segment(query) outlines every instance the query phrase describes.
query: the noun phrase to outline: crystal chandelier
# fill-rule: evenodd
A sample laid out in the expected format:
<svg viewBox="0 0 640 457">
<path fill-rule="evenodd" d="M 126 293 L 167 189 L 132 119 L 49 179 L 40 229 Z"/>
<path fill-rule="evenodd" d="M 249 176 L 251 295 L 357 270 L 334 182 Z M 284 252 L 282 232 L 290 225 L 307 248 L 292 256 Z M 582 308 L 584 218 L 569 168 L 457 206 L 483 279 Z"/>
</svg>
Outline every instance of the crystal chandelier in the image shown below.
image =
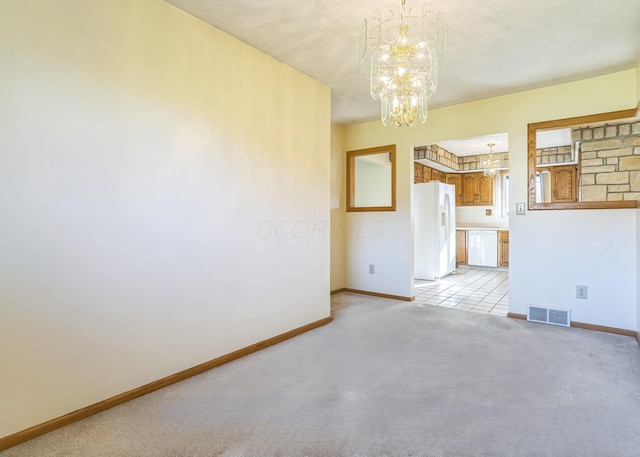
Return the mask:
<svg viewBox="0 0 640 457">
<path fill-rule="evenodd" d="M 498 174 L 498 170 L 501 166 L 501 162 L 500 159 L 495 157 L 492 149 L 495 145 L 494 143 L 490 143 L 486 145 L 491 149 L 489 155 L 482 161 L 483 167 L 483 172 L 484 176 L 489 177 L 494 177 Z"/>
<path fill-rule="evenodd" d="M 382 123 L 386 126 L 399 127 L 403 125 L 410 126 L 425 122 L 427 117 L 427 99 L 437 91 L 439 66 L 445 64 L 447 41 L 447 27 L 444 15 L 428 3 L 418 6 L 407 5 L 405 0 L 401 0 L 401 5 L 390 4 L 381 10 L 375 10 L 370 17 L 364 20 L 360 42 L 360 67 L 370 80 L 370 92 L 373 99 L 380 101 Z"/>
</svg>

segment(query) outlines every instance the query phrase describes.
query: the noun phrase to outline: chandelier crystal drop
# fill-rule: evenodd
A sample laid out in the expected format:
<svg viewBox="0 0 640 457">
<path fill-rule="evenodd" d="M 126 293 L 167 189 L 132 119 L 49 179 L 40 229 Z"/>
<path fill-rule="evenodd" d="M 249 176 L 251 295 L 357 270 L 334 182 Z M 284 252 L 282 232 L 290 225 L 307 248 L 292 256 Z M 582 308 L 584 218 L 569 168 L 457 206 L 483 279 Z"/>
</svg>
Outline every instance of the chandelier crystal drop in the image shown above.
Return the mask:
<svg viewBox="0 0 640 457">
<path fill-rule="evenodd" d="M 484 176 L 489 177 L 494 177 L 498 174 L 498 170 L 501 166 L 501 162 L 500 159 L 495 157 L 492 149 L 495 145 L 494 143 L 490 143 L 486 145 L 490 148 L 490 154 L 482 161 L 483 167 L 483 172 Z"/>
<path fill-rule="evenodd" d="M 382 123 L 386 126 L 399 127 L 403 125 L 410 127 L 427 120 L 427 101 L 437 90 L 439 69 L 446 61 L 447 35 L 447 27 L 444 15 L 428 3 L 417 6 L 413 6 L 402 0 L 401 5 L 391 4 L 380 10 L 376 10 L 364 20 L 360 41 L 360 67 L 370 80 L 370 92 L 373 99 L 380 101 Z"/>
</svg>

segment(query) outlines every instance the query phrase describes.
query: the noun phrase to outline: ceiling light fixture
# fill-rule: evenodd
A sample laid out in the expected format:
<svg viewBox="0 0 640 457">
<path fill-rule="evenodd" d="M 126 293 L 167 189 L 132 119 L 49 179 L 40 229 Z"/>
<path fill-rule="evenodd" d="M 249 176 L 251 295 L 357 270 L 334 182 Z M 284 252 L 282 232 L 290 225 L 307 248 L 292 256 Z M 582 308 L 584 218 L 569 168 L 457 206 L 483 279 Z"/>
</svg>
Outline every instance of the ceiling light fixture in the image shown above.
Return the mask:
<svg viewBox="0 0 640 457">
<path fill-rule="evenodd" d="M 360 42 L 360 67 L 370 80 L 370 92 L 373 99 L 380 101 L 382 123 L 386 126 L 399 127 L 403 125 L 411 127 L 419 123 L 425 123 L 427 116 L 427 101 L 437 90 L 439 68 L 446 62 L 447 27 L 444 15 L 428 3 L 418 6 L 408 5 L 406 0 L 401 0 L 401 5 L 391 4 L 380 10 L 375 10 L 370 17 L 364 20 Z"/>
<path fill-rule="evenodd" d="M 483 165 L 483 172 L 484 176 L 493 178 L 498 174 L 498 170 L 501 166 L 501 162 L 500 159 L 495 157 L 492 149 L 495 145 L 494 143 L 490 143 L 486 145 L 491 148 L 489 154 L 482 163 Z"/>
</svg>

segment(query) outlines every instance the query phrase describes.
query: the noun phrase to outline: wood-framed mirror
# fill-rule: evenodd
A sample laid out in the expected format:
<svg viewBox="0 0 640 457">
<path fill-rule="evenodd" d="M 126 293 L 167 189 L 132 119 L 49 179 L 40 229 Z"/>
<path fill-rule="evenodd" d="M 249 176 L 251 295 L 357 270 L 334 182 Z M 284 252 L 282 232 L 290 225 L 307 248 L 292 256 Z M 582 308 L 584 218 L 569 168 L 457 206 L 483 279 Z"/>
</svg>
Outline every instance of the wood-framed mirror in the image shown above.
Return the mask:
<svg viewBox="0 0 640 457">
<path fill-rule="evenodd" d="M 636 117 L 636 109 L 604 113 L 528 124 L 528 210 L 635 208 L 640 197 L 640 119 Z"/>
<path fill-rule="evenodd" d="M 347 151 L 347 212 L 380 211 L 396 211 L 396 144 L 371 148 L 351 151 Z"/>
</svg>

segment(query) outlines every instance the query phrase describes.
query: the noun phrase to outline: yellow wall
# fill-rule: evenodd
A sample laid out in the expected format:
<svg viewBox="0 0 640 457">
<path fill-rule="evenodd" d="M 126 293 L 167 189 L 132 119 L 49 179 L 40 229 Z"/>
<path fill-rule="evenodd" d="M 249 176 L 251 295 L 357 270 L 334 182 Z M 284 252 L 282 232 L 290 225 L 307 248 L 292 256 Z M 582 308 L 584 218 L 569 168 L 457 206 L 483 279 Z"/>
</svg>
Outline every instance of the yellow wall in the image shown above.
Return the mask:
<svg viewBox="0 0 640 457">
<path fill-rule="evenodd" d="M 329 297 L 330 89 L 160 0 L 28 0 L 0 3 L 0 119 L 2 143 L 0 150 L 0 347 L 2 366 L 0 386 L 0 438 L 330 315 Z"/>
<path fill-rule="evenodd" d="M 345 238 L 346 180 L 346 158 L 344 146 L 345 136 L 345 127 L 333 123 L 332 128 L 331 155 L 331 273 L 331 290 L 337 290 L 345 287 L 346 283 L 345 270 L 346 255 Z"/>
<path fill-rule="evenodd" d="M 524 216 L 514 216 L 515 202 L 527 202 L 527 182 L 526 159 L 528 123 L 631 108 L 636 104 L 636 70 L 630 70 L 605 76 L 447 107 L 430 111 L 426 124 L 410 129 L 384 128 L 379 121 L 355 125 L 347 128 L 346 143 L 347 150 L 397 143 L 398 177 L 398 210 L 393 213 L 347 213 L 347 233 L 351 236 L 357 229 L 377 223 L 384 227 L 383 237 L 350 236 L 347 241 L 347 287 L 405 296 L 412 296 L 413 256 L 411 212 L 411 195 L 413 168 L 412 147 L 442 141 L 505 132 L 509 133 L 509 157 L 511 182 L 510 203 L 510 308 L 512 312 L 525 313 L 527 304 L 537 303 L 566 307 L 575 304 L 575 284 L 587 284 L 591 288 L 612 289 L 608 284 L 616 283 L 616 300 L 594 298 L 576 304 L 572 318 L 577 321 L 630 329 L 636 326 L 636 305 L 635 218 L 632 211 L 560 211 L 529 213 Z M 603 262 L 585 270 L 585 265 L 593 263 L 584 258 L 586 252 L 599 252 L 604 251 L 621 266 L 614 269 Z M 549 242 L 548 237 L 554 233 L 554 227 L 559 227 L 571 237 Z M 368 275 L 365 268 L 368 263 L 377 263 L 376 275 Z"/>
<path fill-rule="evenodd" d="M 638 64 L 636 68 L 636 91 L 637 105 L 640 109 L 640 56 L 638 59 Z"/>
</svg>

